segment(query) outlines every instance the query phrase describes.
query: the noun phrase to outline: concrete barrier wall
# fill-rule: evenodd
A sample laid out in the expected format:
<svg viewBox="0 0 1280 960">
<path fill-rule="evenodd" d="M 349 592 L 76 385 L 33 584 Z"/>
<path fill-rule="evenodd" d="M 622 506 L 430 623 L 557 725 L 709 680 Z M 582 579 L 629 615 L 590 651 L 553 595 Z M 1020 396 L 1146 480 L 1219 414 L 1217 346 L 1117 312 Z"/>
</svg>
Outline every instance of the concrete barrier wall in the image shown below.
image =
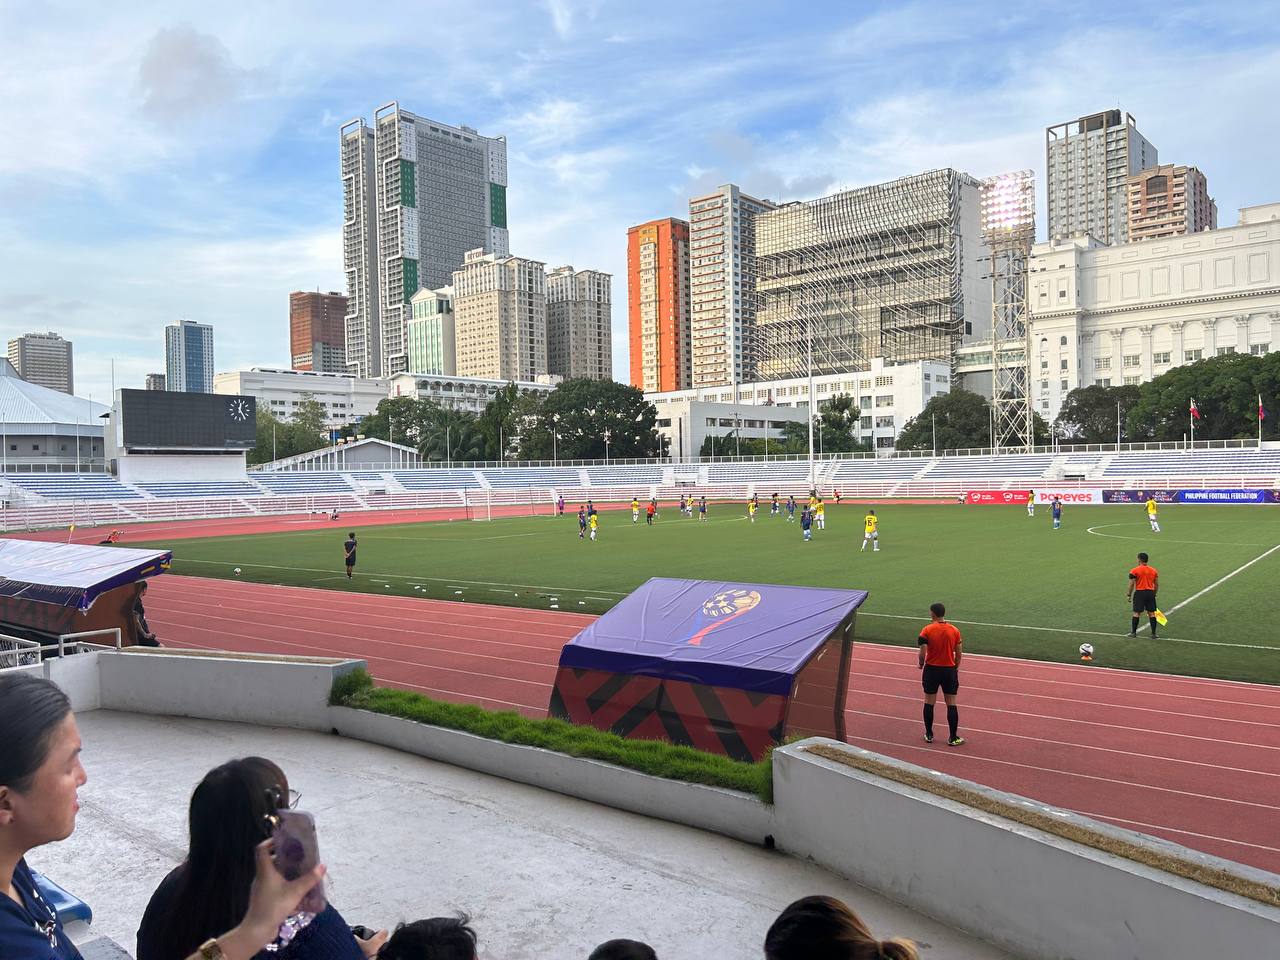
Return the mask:
<svg viewBox="0 0 1280 960">
<path fill-rule="evenodd" d="M 79 653 L 65 657 L 46 659 L 42 664 L 44 676 L 58 685 L 70 699 L 74 711 L 85 711 L 101 707 L 99 662 L 97 653 Z"/>
<path fill-rule="evenodd" d="M 325 731 L 330 729 L 328 699 L 334 679 L 366 664 L 362 661 L 239 659 L 225 656 L 205 657 L 163 652 L 108 652 L 96 653 L 100 677 L 100 707 L 107 709 L 222 720 Z"/>
<path fill-rule="evenodd" d="M 808 858 L 922 912 L 1035 960 L 1136 960 L 1202 960 L 1209 957 L 1280 957 L 1280 910 L 1186 880 L 805 752 L 806 744 L 822 743 L 853 753 L 866 753 L 832 740 L 809 740 L 774 751 L 775 839 L 780 850 Z M 1194 859 L 1226 863 L 1117 828 L 1115 834 Z M 946 776 L 940 778 L 1020 805 L 1024 800 Z M 1274 883 L 1277 877 L 1232 864 L 1232 870 Z M 1065 815 L 1092 828 L 1109 829 L 1091 820 Z"/>
<path fill-rule="evenodd" d="M 664 779 L 590 759 L 580 759 L 534 747 L 503 743 L 463 732 L 434 727 L 394 717 L 342 707 L 332 707 L 330 725 L 342 735 L 399 749 L 405 752 L 663 820 L 685 824 L 761 845 L 772 831 L 772 809 L 756 798 L 736 791 Z"/>
</svg>

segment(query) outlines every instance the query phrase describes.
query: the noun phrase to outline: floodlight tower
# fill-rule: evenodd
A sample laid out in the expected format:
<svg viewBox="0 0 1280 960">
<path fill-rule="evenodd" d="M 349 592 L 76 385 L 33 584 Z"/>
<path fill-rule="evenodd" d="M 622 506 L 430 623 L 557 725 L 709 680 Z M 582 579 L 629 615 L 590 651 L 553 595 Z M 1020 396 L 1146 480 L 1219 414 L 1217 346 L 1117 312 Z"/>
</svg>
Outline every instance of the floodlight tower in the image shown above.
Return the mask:
<svg viewBox="0 0 1280 960">
<path fill-rule="evenodd" d="M 992 444 L 995 449 L 1018 449 L 1030 451 L 1034 444 L 1033 414 L 1030 393 L 1030 335 L 1028 319 L 1028 263 L 1035 232 L 1033 171 L 1024 170 L 999 175 L 983 181 L 981 200 L 984 233 L 992 254 Z"/>
</svg>

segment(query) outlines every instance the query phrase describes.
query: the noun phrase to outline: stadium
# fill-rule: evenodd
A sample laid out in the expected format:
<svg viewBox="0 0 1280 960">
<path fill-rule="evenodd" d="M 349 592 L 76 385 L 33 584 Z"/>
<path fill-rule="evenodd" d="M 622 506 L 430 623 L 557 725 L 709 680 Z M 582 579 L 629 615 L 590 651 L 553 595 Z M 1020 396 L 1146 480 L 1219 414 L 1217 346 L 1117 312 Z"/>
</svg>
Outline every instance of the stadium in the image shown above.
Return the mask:
<svg viewBox="0 0 1280 960">
<path fill-rule="evenodd" d="M 785 887 L 804 858 L 885 898 L 875 909 L 963 955 L 994 956 L 964 939 L 972 936 L 1016 956 L 1049 956 L 1034 946 L 1046 912 L 1104 917 L 1090 934 L 1099 956 L 1114 956 L 1126 914 L 1105 904 L 1141 885 L 1154 902 L 1191 904 L 1175 927 L 1181 948 L 1228 918 L 1248 938 L 1269 936 L 1277 906 L 1274 784 L 1280 652 L 1273 558 L 1280 545 L 1280 449 L 1244 443 L 886 456 L 414 466 L 388 441 L 368 440 L 247 470 L 226 397 L 184 398 L 180 417 L 133 405 L 125 390 L 106 427 L 116 472 L 6 472 L 1 491 L 7 555 L 3 667 L 44 674 L 71 692 L 85 728 L 111 764 L 134 767 L 132 743 L 154 752 L 146 767 L 189 782 L 201 737 L 223 738 L 236 751 L 315 756 L 321 734 L 340 734 L 334 757 L 390 778 L 411 759 L 492 809 L 517 803 L 560 820 L 592 807 L 641 815 L 653 843 L 692 845 L 681 870 L 767 848 L 792 855 L 772 872 Z M 935 601 L 964 635 L 961 746 L 922 741 L 916 646 Z M 957 832 L 956 858 L 981 847 L 990 878 L 942 907 L 924 905 L 915 884 L 939 832 Z M 1159 570 L 1167 627 L 1130 638 L 1126 575 L 1142 551 Z M 31 611 L 65 601 L 59 550 L 103 551 L 73 585 L 82 613 L 60 619 Z M 146 624 L 162 646 L 144 647 L 135 620 L 112 621 L 113 596 L 147 580 Z M 521 825 L 487 830 L 476 856 L 500 857 L 485 844 L 532 842 L 531 863 L 564 856 Z M 111 897 L 72 856 L 49 862 L 62 886 L 91 890 L 99 910 Z M 693 594 L 696 602 L 678 651 L 647 635 Z M 826 520 L 805 537 L 785 506 L 822 502 Z M 358 790 L 350 776 L 302 762 L 322 789 Z M 794 663 L 774 667 L 782 646 L 746 647 L 796 630 Z M 1038 860 L 1037 881 L 1013 896 L 1004 878 Z M 628 828 L 601 820 L 590 844 L 616 843 Z M 1144 954 L 1173 933 L 1143 931 L 1132 942 Z M 876 550 L 861 550 L 869 512 L 878 518 Z M 415 817 L 402 801 L 379 801 L 385 816 Z M 431 810 L 452 817 L 451 802 L 413 794 Z M 565 866 L 590 873 L 601 864 L 586 856 Z M 641 932 L 657 941 L 667 928 L 660 920 Z M 146 856 L 133 839 L 124 866 Z M 595 513 L 590 539 L 575 518 Z M 1159 533 L 1145 508 L 1159 504 Z"/>
</svg>

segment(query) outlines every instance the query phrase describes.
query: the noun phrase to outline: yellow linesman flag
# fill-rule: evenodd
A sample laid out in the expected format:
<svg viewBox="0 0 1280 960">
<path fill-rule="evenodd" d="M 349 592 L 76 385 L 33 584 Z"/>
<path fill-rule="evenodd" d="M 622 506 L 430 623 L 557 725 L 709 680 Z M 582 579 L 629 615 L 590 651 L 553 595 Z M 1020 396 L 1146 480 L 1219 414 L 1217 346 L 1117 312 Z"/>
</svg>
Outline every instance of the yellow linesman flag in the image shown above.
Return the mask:
<svg viewBox="0 0 1280 960">
<path fill-rule="evenodd" d="M 69 527 L 69 532 L 74 532 L 76 524 L 72 523 Z"/>
<path fill-rule="evenodd" d="M 1157 622 L 1162 626 L 1167 626 L 1168 622 L 1167 616 L 1157 608 L 1154 615 Z"/>
</svg>

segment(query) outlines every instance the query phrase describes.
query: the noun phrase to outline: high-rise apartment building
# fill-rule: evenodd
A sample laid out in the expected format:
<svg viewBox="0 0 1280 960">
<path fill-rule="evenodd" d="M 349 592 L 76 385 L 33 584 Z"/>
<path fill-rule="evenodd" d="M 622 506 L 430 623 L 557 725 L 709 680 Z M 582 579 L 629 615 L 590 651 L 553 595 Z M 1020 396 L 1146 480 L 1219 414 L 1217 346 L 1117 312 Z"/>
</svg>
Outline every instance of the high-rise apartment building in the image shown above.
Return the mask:
<svg viewBox="0 0 1280 960">
<path fill-rule="evenodd" d="M 52 332 L 44 333 L 31 333 L 8 341 L 8 358 L 24 381 L 73 395 L 73 350 L 71 342 Z"/>
<path fill-rule="evenodd" d="M 589 269 L 577 271 L 571 266 L 562 266 L 548 273 L 546 280 L 547 346 L 548 373 L 566 378 L 610 379 L 612 374 L 611 325 L 611 274 Z"/>
<path fill-rule="evenodd" d="M 378 221 L 375 182 L 375 136 L 362 118 L 348 122 L 340 128 L 340 166 L 343 189 L 343 252 L 348 300 L 344 319 L 345 351 L 347 371 L 358 377 L 375 377 L 382 368 L 378 255 L 377 238 Z"/>
<path fill-rule="evenodd" d="M 756 307 L 755 286 L 755 216 L 775 208 L 775 204 L 743 194 L 736 185 L 728 184 L 705 196 L 691 199 L 689 225 L 691 316 L 691 376 L 693 388 L 751 381 L 756 378 L 753 338 Z"/>
<path fill-rule="evenodd" d="M 289 296 L 291 369 L 321 372 L 347 373 L 345 350 L 345 318 L 347 311 L 347 297 L 337 292 L 326 293 L 302 291 L 294 291 Z"/>
<path fill-rule="evenodd" d="M 1215 201 L 1209 196 L 1206 177 L 1198 168 L 1171 164 L 1154 166 L 1131 176 L 1128 183 L 1128 238 L 1130 242 L 1189 234 L 1217 228 L 1217 210 Z"/>
<path fill-rule="evenodd" d="M 519 381 L 530 381 L 548 373 L 547 358 L 546 287 L 545 263 L 511 256 L 502 256 L 476 249 L 466 253 L 462 267 L 453 274 L 457 376 Z"/>
<path fill-rule="evenodd" d="M 453 309 L 453 287 L 447 286 L 436 290 L 421 290 L 411 298 L 412 315 L 408 323 L 408 353 L 409 373 L 456 376 L 456 330 Z"/>
<path fill-rule="evenodd" d="M 957 170 L 943 169 L 843 192 L 812 201 L 793 202 L 755 217 L 755 247 L 759 304 L 755 322 L 755 367 L 759 381 L 807 376 L 811 350 L 813 373 L 826 375 L 868 370 L 876 357 L 888 365 L 926 360 L 950 364 L 963 338 L 989 336 L 992 316 L 992 298 L 987 247 L 982 231 L 979 181 Z"/>
<path fill-rule="evenodd" d="M 675 218 L 664 218 L 632 227 L 628 230 L 627 277 L 631 384 L 647 393 L 689 389 L 691 381 L 689 223 Z"/>
<path fill-rule="evenodd" d="M 357 119 L 341 127 L 344 192 L 344 247 L 351 303 L 347 316 L 347 364 L 362 376 L 394 374 L 409 369 L 408 332 L 412 298 L 420 289 L 438 289 L 450 283 L 453 272 L 462 266 L 466 252 L 477 248 L 502 258 L 508 254 L 506 193 L 507 165 L 505 137 L 488 137 L 467 126 L 454 127 L 414 115 L 393 101 L 375 110 L 372 131 Z"/>
<path fill-rule="evenodd" d="M 1124 243 L 1128 238 L 1129 177 L 1158 163 L 1157 148 L 1140 134 L 1132 115 L 1114 109 L 1048 127 L 1046 131 L 1046 150 L 1048 229 L 1050 239 L 1063 239 L 1083 232 L 1105 243 Z"/>
<path fill-rule="evenodd" d="M 151 373 L 146 375 L 145 382 L 145 389 L 151 391 L 162 391 L 166 390 L 166 376 L 162 373 Z"/>
<path fill-rule="evenodd" d="M 180 320 L 165 326 L 166 384 L 168 390 L 178 392 L 212 393 L 214 374 L 213 326 L 188 320 Z"/>
</svg>

